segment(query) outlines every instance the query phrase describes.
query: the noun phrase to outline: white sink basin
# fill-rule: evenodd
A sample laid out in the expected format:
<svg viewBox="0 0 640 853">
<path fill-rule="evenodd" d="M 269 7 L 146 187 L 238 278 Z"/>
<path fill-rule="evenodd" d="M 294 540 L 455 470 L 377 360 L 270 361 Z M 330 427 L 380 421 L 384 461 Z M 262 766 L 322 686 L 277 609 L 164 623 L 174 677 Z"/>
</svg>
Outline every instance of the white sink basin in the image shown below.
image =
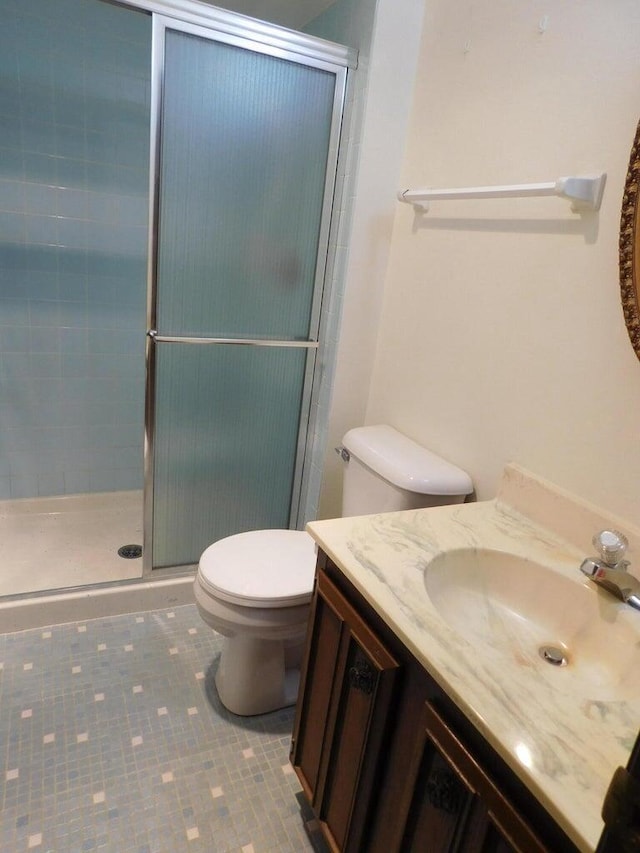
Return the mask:
<svg viewBox="0 0 640 853">
<path fill-rule="evenodd" d="M 464 548 L 442 553 L 429 562 L 424 573 L 425 588 L 434 607 L 450 627 L 471 644 L 494 649 L 497 656 L 507 656 L 520 667 L 531 668 L 557 690 L 567 690 L 594 701 L 624 700 L 640 696 L 640 614 L 580 577 L 577 564 L 575 580 L 526 558 L 495 550 Z"/>
</svg>

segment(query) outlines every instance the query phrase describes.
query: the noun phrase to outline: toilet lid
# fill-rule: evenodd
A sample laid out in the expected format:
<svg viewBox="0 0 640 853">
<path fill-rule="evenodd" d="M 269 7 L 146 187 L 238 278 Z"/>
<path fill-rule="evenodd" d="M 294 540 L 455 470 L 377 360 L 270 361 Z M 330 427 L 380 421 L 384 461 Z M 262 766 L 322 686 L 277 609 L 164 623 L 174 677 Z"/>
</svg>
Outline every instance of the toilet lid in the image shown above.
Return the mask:
<svg viewBox="0 0 640 853">
<path fill-rule="evenodd" d="M 225 601 L 246 606 L 272 608 L 302 605 L 308 603 L 311 597 L 316 562 L 315 543 L 305 531 L 285 530 L 258 530 L 226 537 L 214 543 L 205 550 L 200 558 L 198 573 L 202 585 L 217 597 Z"/>
</svg>

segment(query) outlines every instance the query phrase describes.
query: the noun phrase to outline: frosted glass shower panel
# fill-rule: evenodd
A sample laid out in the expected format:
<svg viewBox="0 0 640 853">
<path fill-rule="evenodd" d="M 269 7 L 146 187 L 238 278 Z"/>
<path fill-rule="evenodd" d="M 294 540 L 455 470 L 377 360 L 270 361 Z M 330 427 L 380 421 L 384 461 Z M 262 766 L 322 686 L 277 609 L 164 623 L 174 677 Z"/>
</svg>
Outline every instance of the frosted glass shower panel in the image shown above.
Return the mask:
<svg viewBox="0 0 640 853">
<path fill-rule="evenodd" d="M 308 351 L 300 349 L 239 346 L 195 346 L 183 343 L 158 346 L 158 376 L 163 378 L 157 387 L 153 541 L 155 568 L 196 563 L 204 549 L 214 541 L 231 534 L 263 527 L 287 528 L 298 436 L 301 390 Z"/>
<path fill-rule="evenodd" d="M 161 83 L 156 255 L 151 344 L 151 373 L 153 377 L 153 569 L 194 564 L 208 544 L 232 534 L 259 528 L 287 528 L 295 521 L 303 476 L 300 461 L 304 456 L 326 258 L 344 80 L 331 65 L 310 58 L 305 65 L 297 54 L 216 32 L 176 26 L 168 19 L 156 33 L 165 51 Z"/>
<path fill-rule="evenodd" d="M 166 32 L 162 128 L 161 189 L 159 229 L 157 328 L 164 334 L 287 339 L 308 339 L 310 332 L 336 75 L 319 68 L 179 32 Z"/>
</svg>

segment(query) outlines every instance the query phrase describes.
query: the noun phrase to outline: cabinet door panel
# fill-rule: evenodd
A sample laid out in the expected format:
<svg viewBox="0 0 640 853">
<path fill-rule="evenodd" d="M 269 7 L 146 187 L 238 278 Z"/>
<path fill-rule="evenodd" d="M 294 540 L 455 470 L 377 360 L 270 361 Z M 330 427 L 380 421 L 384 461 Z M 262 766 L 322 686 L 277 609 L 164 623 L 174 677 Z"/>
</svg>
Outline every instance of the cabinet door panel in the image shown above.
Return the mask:
<svg viewBox="0 0 640 853">
<path fill-rule="evenodd" d="M 381 666 L 367 654 L 366 647 L 362 646 L 351 630 L 345 631 L 346 658 L 329 760 L 330 764 L 320 817 L 325 823 L 339 849 L 344 849 L 349 836 L 349 849 L 358 850 L 361 829 L 351 821 L 357 796 L 368 800 L 371 794 L 371 782 L 365 770 L 367 762 L 377 757 L 389 714 L 391 697 L 397 664 L 392 660 Z"/>
<path fill-rule="evenodd" d="M 423 736 L 421 744 L 422 756 L 415 791 L 406 826 L 403 850 L 421 852 L 428 850 L 461 853 L 545 853 L 547 850 L 513 806 L 504 796 L 432 706 L 425 703 Z"/>
<path fill-rule="evenodd" d="M 426 740 L 414 795 L 414 800 L 407 825 L 402 849 L 410 853 L 422 853 L 426 850 L 441 851 L 448 851 L 456 849 L 458 840 L 473 804 L 475 793 L 449 764 L 436 748 Z"/>
<path fill-rule="evenodd" d="M 344 597 L 323 572 L 319 572 L 314 596 L 313 619 L 301 681 L 292 749 L 292 762 L 307 796 L 320 822 L 326 839 L 333 850 L 359 851 L 369 819 L 375 788 L 376 776 L 383 757 L 383 745 L 388 732 L 398 663 Z"/>
<path fill-rule="evenodd" d="M 312 807 L 317 804 L 323 746 L 329 738 L 330 706 L 339 655 L 342 620 L 325 598 L 316 592 L 312 608 L 306 665 L 303 669 L 292 745 L 291 760 L 307 797 Z"/>
</svg>

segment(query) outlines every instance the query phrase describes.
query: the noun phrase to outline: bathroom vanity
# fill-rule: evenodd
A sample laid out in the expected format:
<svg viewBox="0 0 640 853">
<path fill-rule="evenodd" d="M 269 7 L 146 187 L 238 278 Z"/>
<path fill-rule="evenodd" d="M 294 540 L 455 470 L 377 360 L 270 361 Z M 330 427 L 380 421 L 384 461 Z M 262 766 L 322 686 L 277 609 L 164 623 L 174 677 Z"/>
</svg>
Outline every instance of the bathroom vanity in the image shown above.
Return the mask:
<svg viewBox="0 0 640 853">
<path fill-rule="evenodd" d="M 511 851 L 594 851 L 602 832 L 601 806 L 614 770 L 626 764 L 640 723 L 640 683 L 636 659 L 640 654 L 640 615 L 579 575 L 580 561 L 591 552 L 591 535 L 602 527 L 620 526 L 630 539 L 630 557 L 640 553 L 640 533 L 515 466 L 508 466 L 496 501 L 316 522 L 308 528 L 319 546 L 316 582 L 291 751 L 292 762 L 330 848 L 341 851 Z"/>
</svg>

